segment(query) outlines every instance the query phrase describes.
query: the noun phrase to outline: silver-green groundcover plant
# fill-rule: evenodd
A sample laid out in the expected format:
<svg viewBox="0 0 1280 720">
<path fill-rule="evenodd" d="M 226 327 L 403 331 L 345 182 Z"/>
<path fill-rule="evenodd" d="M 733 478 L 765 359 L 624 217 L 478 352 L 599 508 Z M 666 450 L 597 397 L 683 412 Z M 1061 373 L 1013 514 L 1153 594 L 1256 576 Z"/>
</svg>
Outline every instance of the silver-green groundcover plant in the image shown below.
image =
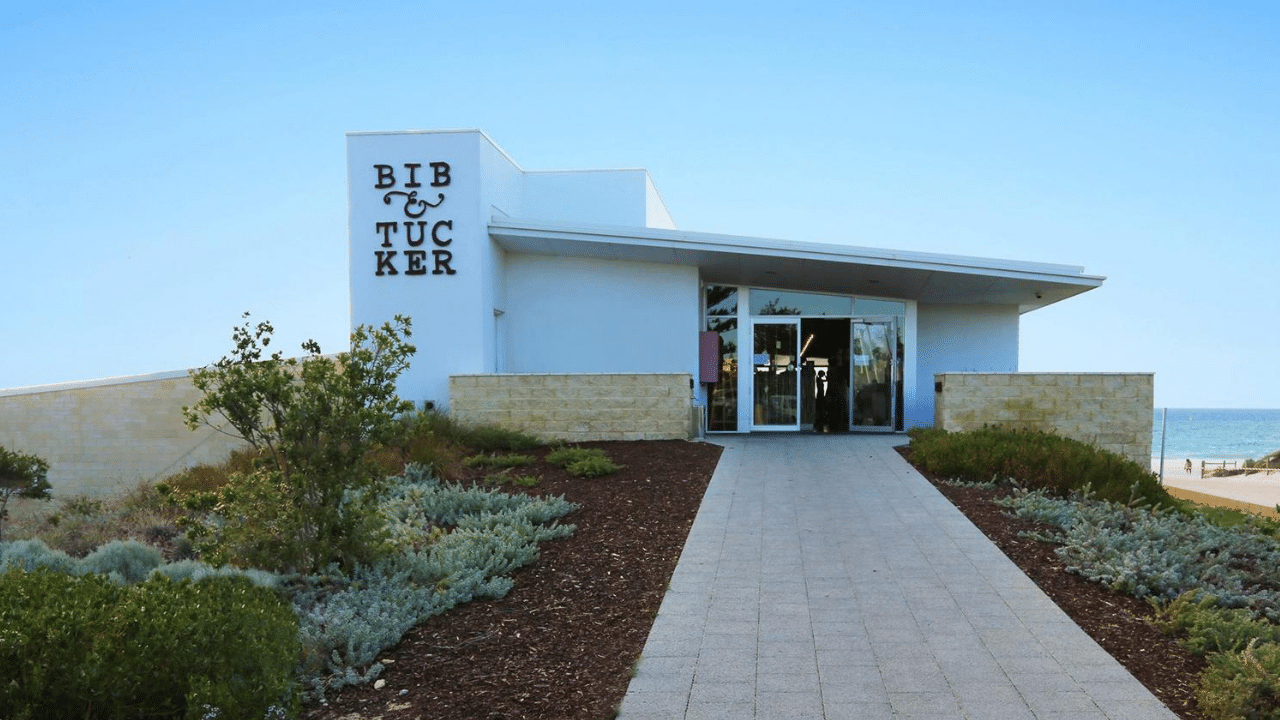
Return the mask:
<svg viewBox="0 0 1280 720">
<path fill-rule="evenodd" d="M 133 541 L 114 541 L 84 558 L 74 558 L 34 540 L 0 544 L 0 573 L 13 566 L 30 572 L 38 567 L 72 575 L 98 574 L 121 584 L 136 584 L 161 574 L 177 582 L 199 582 L 210 577 L 243 577 L 260 586 L 273 588 L 285 594 L 297 615 L 302 658 L 295 673 L 306 699 L 321 699 L 327 691 L 374 680 L 383 669 L 377 654 L 396 644 L 411 627 L 472 599 L 504 597 L 513 585 L 512 572 L 538 558 L 540 542 L 570 536 L 576 528 L 555 521 L 578 507 L 559 496 L 536 497 L 438 481 L 423 466 L 409 465 L 402 476 L 392 477 L 377 512 L 386 520 L 391 551 L 370 565 L 359 565 L 345 571 L 335 565 L 311 575 L 285 575 L 228 567 L 216 568 L 190 559 L 166 565 L 158 549 Z"/>
</svg>

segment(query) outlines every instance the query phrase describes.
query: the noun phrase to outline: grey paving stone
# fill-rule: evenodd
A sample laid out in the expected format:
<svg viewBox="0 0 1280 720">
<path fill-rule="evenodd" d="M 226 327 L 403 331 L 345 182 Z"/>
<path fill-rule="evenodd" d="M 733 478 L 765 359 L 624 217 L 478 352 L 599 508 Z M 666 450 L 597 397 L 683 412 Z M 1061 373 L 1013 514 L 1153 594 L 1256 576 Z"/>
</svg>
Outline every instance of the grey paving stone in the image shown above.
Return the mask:
<svg viewBox="0 0 1280 720">
<path fill-rule="evenodd" d="M 752 436 L 717 437 L 727 447 L 697 516 L 622 709 L 623 720 L 723 718 L 798 719 L 954 718 L 1168 720 L 1175 717 L 1084 634 L 1014 565 L 891 448 L 905 440 L 899 436 Z"/>
</svg>

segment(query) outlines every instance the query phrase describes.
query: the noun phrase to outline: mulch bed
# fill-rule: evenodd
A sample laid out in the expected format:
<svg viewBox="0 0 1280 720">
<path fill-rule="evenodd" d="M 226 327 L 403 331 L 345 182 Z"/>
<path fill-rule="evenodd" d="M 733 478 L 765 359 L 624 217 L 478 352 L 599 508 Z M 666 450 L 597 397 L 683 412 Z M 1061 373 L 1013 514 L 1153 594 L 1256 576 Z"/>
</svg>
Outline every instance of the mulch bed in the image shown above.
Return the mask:
<svg viewBox="0 0 1280 720">
<path fill-rule="evenodd" d="M 328 698 L 326 705 L 308 707 L 303 716 L 317 720 L 407 719 L 466 720 L 563 720 L 612 718 L 622 699 L 719 454 L 715 445 L 678 441 L 593 444 L 627 467 L 618 474 L 596 479 L 578 479 L 542 462 L 531 471 L 543 478 L 538 487 L 525 492 L 562 494 L 582 508 L 564 519 L 579 528 L 572 537 L 545 544 L 539 561 L 517 573 L 515 587 L 506 598 L 469 604 L 419 626 L 385 656 L 384 686 L 349 688 Z M 1184 720 L 1202 720 L 1194 699 L 1195 682 L 1205 664 L 1147 622 L 1152 610 L 1145 602 L 1107 590 L 1065 571 L 1050 545 L 1021 536 L 1035 525 L 1007 517 L 993 502 L 997 491 L 934 484 L 1103 647 Z"/>
<path fill-rule="evenodd" d="M 544 544 L 539 561 L 515 573 L 516 587 L 503 599 L 470 603 L 417 627 L 385 656 L 384 687 L 351 687 L 306 710 L 303 717 L 330 720 L 384 719 L 483 720 L 596 720 L 612 717 L 621 702 L 722 448 L 683 440 L 582 444 L 603 448 L 614 461 L 627 467 L 615 474 L 593 479 L 576 478 L 547 463 L 516 469 L 542 478 L 534 489 L 506 488 L 509 492 L 563 495 L 581 508 L 561 520 L 578 528 L 573 536 Z"/>
<path fill-rule="evenodd" d="M 1025 537 L 1028 532 L 1049 533 L 1053 528 L 1007 516 L 994 501 L 1007 493 L 1002 490 L 953 486 L 939 481 L 921 470 L 926 478 L 1017 565 L 1076 623 L 1176 714 L 1185 720 L 1203 720 L 1194 697 L 1198 676 L 1208 663 L 1179 646 L 1176 640 L 1148 622 L 1153 613 L 1149 603 L 1108 589 L 1067 571 L 1050 544 Z M 900 447 L 900 452 L 909 459 L 910 452 Z"/>
</svg>

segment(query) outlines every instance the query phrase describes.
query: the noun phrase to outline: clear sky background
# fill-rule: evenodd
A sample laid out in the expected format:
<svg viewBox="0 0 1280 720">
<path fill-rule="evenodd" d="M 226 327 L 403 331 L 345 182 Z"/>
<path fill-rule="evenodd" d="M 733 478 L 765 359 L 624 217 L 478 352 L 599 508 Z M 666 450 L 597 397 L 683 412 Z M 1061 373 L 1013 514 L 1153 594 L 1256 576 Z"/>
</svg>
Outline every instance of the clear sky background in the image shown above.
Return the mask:
<svg viewBox="0 0 1280 720">
<path fill-rule="evenodd" d="M 31 3 L 18 1 L 0 24 L 0 389 L 203 366 L 230 351 L 230 331 L 246 310 L 275 324 L 277 340 L 291 350 L 311 336 L 328 352 L 343 348 L 349 328 L 344 132 L 481 127 L 527 170 L 646 167 L 682 229 L 1084 266 L 1108 279 L 1102 288 L 1022 317 L 1022 371 L 1147 371 L 1156 373 L 1156 407 L 1280 407 L 1280 5 L 1265 1 L 902 2 L 762 3 L 543 3 L 159 2 Z"/>
</svg>

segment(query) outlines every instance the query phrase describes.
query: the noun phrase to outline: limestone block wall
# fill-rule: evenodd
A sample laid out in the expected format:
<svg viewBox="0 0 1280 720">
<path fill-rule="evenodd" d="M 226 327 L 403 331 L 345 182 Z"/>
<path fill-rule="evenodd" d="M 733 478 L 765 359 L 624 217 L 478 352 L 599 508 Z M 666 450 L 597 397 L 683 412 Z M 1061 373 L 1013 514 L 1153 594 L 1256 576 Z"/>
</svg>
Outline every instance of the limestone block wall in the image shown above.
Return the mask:
<svg viewBox="0 0 1280 720">
<path fill-rule="evenodd" d="M 50 463 L 49 478 L 56 498 L 73 494 L 110 495 L 135 486 L 140 480 L 156 480 L 195 464 L 221 462 L 233 449 L 245 446 L 243 442 L 206 427 L 193 431 L 184 426 L 180 408 L 196 403 L 200 397 L 185 371 L 8 390 L 0 390 L 0 446 L 42 457 Z"/>
<path fill-rule="evenodd" d="M 686 373 L 657 374 L 639 373 L 601 373 L 597 374 L 511 374 L 457 375 L 450 377 L 450 413 L 457 421 L 468 424 L 491 424 L 524 431 L 545 439 L 570 441 L 665 439 L 690 438 L 696 433 L 691 396 L 691 376 Z"/>
<path fill-rule="evenodd" d="M 1050 431 L 1115 452 L 1146 466 L 1150 464 L 1154 397 L 1154 374 L 1146 373 L 939 373 L 935 375 L 935 426 L 949 431 L 966 431 L 989 425 Z"/>
</svg>

